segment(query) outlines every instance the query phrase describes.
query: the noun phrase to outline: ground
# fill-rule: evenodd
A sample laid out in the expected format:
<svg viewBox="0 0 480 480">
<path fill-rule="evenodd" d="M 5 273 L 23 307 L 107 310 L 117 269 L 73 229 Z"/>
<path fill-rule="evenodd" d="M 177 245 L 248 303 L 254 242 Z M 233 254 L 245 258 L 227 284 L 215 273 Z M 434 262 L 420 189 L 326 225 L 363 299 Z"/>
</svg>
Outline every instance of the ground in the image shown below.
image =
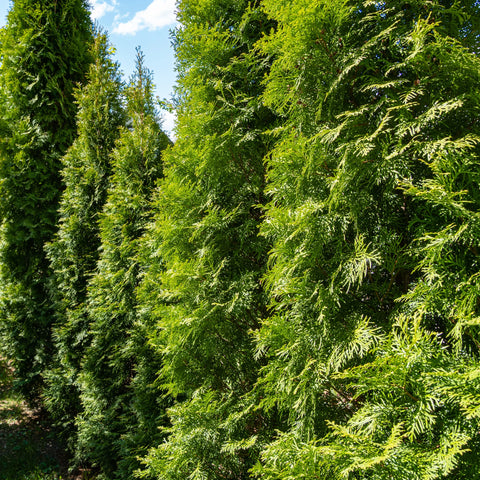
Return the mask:
<svg viewBox="0 0 480 480">
<path fill-rule="evenodd" d="M 79 480 L 88 478 L 87 474 L 79 474 L 73 475 L 68 473 L 68 455 L 62 447 L 62 443 L 58 434 L 48 421 L 48 417 L 40 410 L 31 408 L 13 389 L 13 373 L 7 362 L 0 358 L 0 480 L 45 480 L 74 479 Z"/>
</svg>

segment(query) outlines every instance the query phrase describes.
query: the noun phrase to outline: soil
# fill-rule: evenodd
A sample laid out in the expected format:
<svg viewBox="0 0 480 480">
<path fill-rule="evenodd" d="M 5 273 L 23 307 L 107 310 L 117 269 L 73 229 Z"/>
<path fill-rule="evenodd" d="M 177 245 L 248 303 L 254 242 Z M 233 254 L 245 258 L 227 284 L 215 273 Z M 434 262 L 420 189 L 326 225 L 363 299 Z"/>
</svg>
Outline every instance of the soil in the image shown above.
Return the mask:
<svg viewBox="0 0 480 480">
<path fill-rule="evenodd" d="M 13 373 L 9 364 L 0 359 L 0 480 L 60 479 L 78 479 L 83 477 L 68 475 L 68 456 L 57 433 L 48 420 L 48 416 L 40 410 L 30 407 L 13 389 Z"/>
</svg>

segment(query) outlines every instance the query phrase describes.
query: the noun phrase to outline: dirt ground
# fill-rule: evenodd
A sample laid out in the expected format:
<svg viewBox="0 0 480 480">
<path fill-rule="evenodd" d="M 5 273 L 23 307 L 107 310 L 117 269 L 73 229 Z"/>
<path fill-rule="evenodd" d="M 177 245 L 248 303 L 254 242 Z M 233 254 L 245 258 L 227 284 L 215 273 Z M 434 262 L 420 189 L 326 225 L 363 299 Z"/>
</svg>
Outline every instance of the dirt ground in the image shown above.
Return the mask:
<svg viewBox="0 0 480 480">
<path fill-rule="evenodd" d="M 62 446 L 58 435 L 49 423 L 47 417 L 41 411 L 30 408 L 24 400 L 12 390 L 12 377 L 13 373 L 9 365 L 0 359 L 0 480 L 14 480 L 69 479 L 82 477 L 68 475 L 68 457 Z"/>
</svg>

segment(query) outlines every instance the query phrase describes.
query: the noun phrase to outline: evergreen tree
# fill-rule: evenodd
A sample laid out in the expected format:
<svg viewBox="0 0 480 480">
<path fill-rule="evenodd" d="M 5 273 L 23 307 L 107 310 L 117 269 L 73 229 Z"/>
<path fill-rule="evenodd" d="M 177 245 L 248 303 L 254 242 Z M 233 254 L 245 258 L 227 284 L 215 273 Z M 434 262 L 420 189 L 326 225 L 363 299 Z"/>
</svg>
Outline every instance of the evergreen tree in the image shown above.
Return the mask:
<svg viewBox="0 0 480 480">
<path fill-rule="evenodd" d="M 268 70 L 268 58 L 257 56 L 253 49 L 255 42 L 274 26 L 259 9 L 260 2 L 231 0 L 201 2 L 185 0 L 178 4 L 179 19 L 182 25 L 175 34 L 178 75 L 178 141 L 165 157 L 166 175 L 156 195 L 156 217 L 149 238 L 151 253 L 150 269 L 142 285 L 142 309 L 157 322 L 157 332 L 152 332 L 152 342 L 163 355 L 162 379 L 164 386 L 177 403 L 169 412 L 172 427 L 165 430 L 169 440 L 153 449 L 145 460 L 145 474 L 168 480 L 191 478 L 245 479 L 256 457 L 261 441 L 251 441 L 250 436 L 256 431 L 260 437 L 265 420 L 259 412 L 245 411 L 246 398 L 255 382 L 259 365 L 255 359 L 250 330 L 256 330 L 267 313 L 266 300 L 260 280 L 265 272 L 268 243 L 258 236 L 265 176 L 263 158 L 269 147 L 263 132 L 275 125 L 276 119 L 261 101 L 262 77 Z"/>
<path fill-rule="evenodd" d="M 74 85 L 83 81 L 90 61 L 91 24 L 85 0 L 34 1 L 30 0 L 15 0 L 8 15 L 8 22 L 1 35 L 0 88 L 3 92 L 1 109 L 2 125 L 9 127 L 7 133 L 2 134 L 0 154 L 0 207 L 1 229 L 0 256 L 0 300 L 1 334 L 4 353 L 13 360 L 20 386 L 31 396 L 35 395 L 36 389 L 41 383 L 41 374 L 48 365 L 52 356 L 51 326 L 54 316 L 54 310 L 47 289 L 53 275 L 44 251 L 44 243 L 51 239 L 55 230 L 59 197 L 61 192 L 60 159 L 72 142 L 75 134 L 75 106 L 73 96 Z"/>
<path fill-rule="evenodd" d="M 264 9 L 279 25 L 278 30 L 262 40 L 258 48 L 276 58 L 266 82 L 265 102 L 287 119 L 277 134 L 279 140 L 268 161 L 270 202 L 261 232 L 274 243 L 267 277 L 273 313 L 256 334 L 258 354 L 267 361 L 258 383 L 264 409 L 277 408 L 289 423 L 264 451 L 254 473 L 262 479 L 454 479 L 471 478 L 478 474 L 479 424 L 478 244 L 479 186 L 479 120 L 478 2 L 422 1 L 361 2 L 320 0 L 264 1 Z"/>
<path fill-rule="evenodd" d="M 78 389 L 76 384 L 84 351 L 88 343 L 89 318 L 85 302 L 88 280 L 96 267 L 100 243 L 98 217 L 105 203 L 109 177 L 111 173 L 110 156 L 121 127 L 125 122 L 121 93 L 122 85 L 118 65 L 110 59 L 112 52 L 106 34 L 98 32 L 92 47 L 93 62 L 87 76 L 87 84 L 77 90 L 75 95 L 78 107 L 77 122 L 77 137 L 72 146 L 62 160 L 62 175 L 65 187 L 60 203 L 59 216 L 59 227 L 54 239 L 48 246 L 47 250 L 56 279 L 55 305 L 56 319 L 54 328 L 55 362 L 48 374 L 48 390 L 45 395 L 47 406 L 54 417 L 66 425 L 72 423 L 80 407 Z"/>
<path fill-rule="evenodd" d="M 106 478 L 130 478 L 137 462 L 136 457 L 158 437 L 157 418 L 163 412 L 154 394 L 148 387 L 149 379 L 144 379 L 142 367 L 146 360 L 157 360 L 146 356 L 149 351 L 145 346 L 142 327 L 137 320 L 136 289 L 142 269 L 139 259 L 139 244 L 150 216 L 150 197 L 157 180 L 162 176 L 162 153 L 169 143 L 168 137 L 160 130 L 155 107 L 151 75 L 143 63 L 143 55 L 138 51 L 136 73 L 125 92 L 128 126 L 121 129 L 120 137 L 112 154 L 113 169 L 107 199 L 100 220 L 100 255 L 96 272 L 88 286 L 87 306 L 91 325 L 91 342 L 86 350 L 79 381 L 83 411 L 78 418 L 78 456 L 98 466 Z"/>
</svg>

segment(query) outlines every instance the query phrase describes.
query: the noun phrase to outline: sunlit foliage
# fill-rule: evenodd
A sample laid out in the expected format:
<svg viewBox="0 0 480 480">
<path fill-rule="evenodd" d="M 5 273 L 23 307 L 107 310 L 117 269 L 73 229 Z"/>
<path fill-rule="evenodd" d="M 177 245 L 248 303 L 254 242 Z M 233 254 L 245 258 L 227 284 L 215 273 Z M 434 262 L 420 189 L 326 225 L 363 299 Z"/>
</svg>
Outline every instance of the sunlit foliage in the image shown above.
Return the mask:
<svg viewBox="0 0 480 480">
<path fill-rule="evenodd" d="M 480 63 L 476 54 L 478 7 L 477 3 L 430 2 L 264 1 L 264 9 L 280 24 L 278 29 L 259 43 L 260 50 L 276 58 L 266 82 L 265 102 L 287 118 L 275 133 L 278 142 L 268 161 L 270 201 L 261 231 L 273 244 L 267 278 L 274 313 L 256 334 L 258 354 L 267 361 L 257 385 L 265 395 L 263 403 L 288 415 L 289 425 L 263 452 L 254 473 L 265 479 L 317 478 L 396 479 L 470 478 L 478 467 L 478 322 L 478 258 L 479 160 L 478 83 Z"/>
</svg>

